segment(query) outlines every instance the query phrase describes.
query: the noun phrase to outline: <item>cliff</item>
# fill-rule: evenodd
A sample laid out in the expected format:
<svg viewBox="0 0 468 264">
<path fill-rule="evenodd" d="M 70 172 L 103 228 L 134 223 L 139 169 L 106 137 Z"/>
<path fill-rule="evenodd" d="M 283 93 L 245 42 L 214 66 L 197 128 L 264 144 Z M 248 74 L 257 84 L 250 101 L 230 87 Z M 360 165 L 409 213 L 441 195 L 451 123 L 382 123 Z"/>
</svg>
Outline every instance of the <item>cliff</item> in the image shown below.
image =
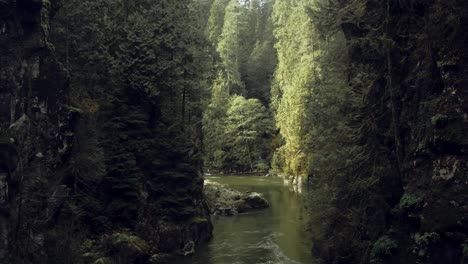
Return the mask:
<svg viewBox="0 0 468 264">
<path fill-rule="evenodd" d="M 114 263 L 159 263 L 169 254 L 193 254 L 195 245 L 210 238 L 212 228 L 202 191 L 203 182 L 197 161 L 190 158 L 185 149 L 192 147 L 188 140 L 178 145 L 174 136 L 166 132 L 167 127 L 160 123 L 154 124 L 148 104 L 144 105 L 133 102 L 113 102 L 106 108 L 106 113 L 80 109 L 83 105 L 70 97 L 77 85 L 76 79 L 69 78 L 72 68 L 63 66 L 61 43 L 51 41 L 52 30 L 51 19 L 58 11 L 62 3 L 57 0 L 0 0 L 0 189 L 0 259 L 15 263 L 76 263 L 102 261 Z M 135 109 L 136 115 L 124 120 L 131 130 L 104 129 L 114 124 L 118 109 Z M 131 194 L 121 187 L 122 183 L 131 185 Z M 95 125 L 96 120 L 103 120 L 104 126 Z M 136 163 L 121 157 L 139 159 Z M 123 171 L 135 173 L 118 174 Z M 137 120 L 141 115 L 144 120 Z"/>
<path fill-rule="evenodd" d="M 375 213 L 369 213 L 369 239 L 376 239 L 370 252 L 370 259 L 375 263 L 459 263 L 467 258 L 466 249 L 468 239 L 467 198 L 468 184 L 467 180 L 468 142 L 466 136 L 467 130 L 468 96 L 466 88 L 468 84 L 467 73 L 468 54 L 466 29 L 468 25 L 468 5 L 466 1 L 432 1 L 389 1 L 384 4 L 378 1 L 365 1 L 365 10 L 355 21 L 341 24 L 347 38 L 351 66 L 350 79 L 354 80 L 364 73 L 371 80 L 372 86 L 366 107 L 376 114 L 377 135 L 374 142 L 381 149 L 388 149 L 385 155 L 377 159 L 384 169 L 379 171 L 382 183 L 380 194 L 390 207 L 384 212 L 387 220 L 371 222 L 372 217 L 378 217 L 378 212 L 385 209 L 374 208 Z"/>
</svg>

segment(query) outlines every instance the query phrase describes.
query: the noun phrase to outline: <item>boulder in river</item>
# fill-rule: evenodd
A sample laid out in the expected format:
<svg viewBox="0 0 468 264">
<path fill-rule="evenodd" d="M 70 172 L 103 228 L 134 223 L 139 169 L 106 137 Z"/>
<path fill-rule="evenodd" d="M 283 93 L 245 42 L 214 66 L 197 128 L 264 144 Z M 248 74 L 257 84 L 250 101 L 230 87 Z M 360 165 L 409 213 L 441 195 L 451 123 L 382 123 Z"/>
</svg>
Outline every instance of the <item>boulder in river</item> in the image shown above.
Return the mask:
<svg viewBox="0 0 468 264">
<path fill-rule="evenodd" d="M 248 195 L 243 195 L 245 196 L 241 199 L 235 202 L 235 206 L 237 207 L 237 212 L 241 213 L 250 211 L 255 210 L 268 208 L 269 207 L 269 203 L 268 202 L 262 195 L 258 193 L 253 192 Z"/>
<path fill-rule="evenodd" d="M 217 215 L 225 215 L 229 216 L 251 211 L 263 209 L 267 208 L 270 206 L 267 200 L 259 193 L 252 192 L 242 193 L 236 190 L 230 189 L 224 186 L 217 184 L 206 184 L 204 187 L 204 191 L 207 201 L 209 207 L 212 214 Z"/>
</svg>

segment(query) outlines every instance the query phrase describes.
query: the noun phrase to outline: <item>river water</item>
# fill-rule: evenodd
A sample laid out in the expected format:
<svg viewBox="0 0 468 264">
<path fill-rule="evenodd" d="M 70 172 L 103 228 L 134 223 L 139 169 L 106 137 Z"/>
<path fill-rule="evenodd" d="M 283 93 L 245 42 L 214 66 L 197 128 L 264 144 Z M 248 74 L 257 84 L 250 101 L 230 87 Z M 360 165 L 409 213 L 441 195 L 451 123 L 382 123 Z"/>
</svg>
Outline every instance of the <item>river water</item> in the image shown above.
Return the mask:
<svg viewBox="0 0 468 264">
<path fill-rule="evenodd" d="M 206 177 L 206 181 L 219 183 L 243 192 L 249 191 L 262 193 L 272 206 L 265 210 L 228 217 L 224 216 L 213 216 L 214 236 L 212 240 L 206 244 L 199 247 L 196 254 L 178 262 L 178 264 L 259 264 L 263 263 L 274 264 L 311 264 L 315 263 L 311 255 L 311 246 L 308 242 L 310 239 L 307 231 L 308 211 L 304 200 L 306 195 L 293 192 L 288 187 L 284 186 L 281 179 L 273 177 L 247 176 L 222 176 L 218 177 Z"/>
</svg>

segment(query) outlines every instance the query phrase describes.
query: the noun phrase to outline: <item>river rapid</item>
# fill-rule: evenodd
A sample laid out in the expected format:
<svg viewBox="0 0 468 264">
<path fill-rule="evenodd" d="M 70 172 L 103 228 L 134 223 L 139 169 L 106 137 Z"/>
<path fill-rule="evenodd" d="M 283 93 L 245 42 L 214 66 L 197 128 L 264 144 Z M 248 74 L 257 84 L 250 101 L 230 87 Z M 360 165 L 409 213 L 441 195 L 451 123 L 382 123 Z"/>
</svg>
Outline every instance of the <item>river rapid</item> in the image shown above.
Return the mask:
<svg viewBox="0 0 468 264">
<path fill-rule="evenodd" d="M 274 264 L 311 264 L 315 263 L 311 255 L 311 244 L 307 241 L 311 241 L 307 229 L 308 215 L 310 211 L 306 206 L 305 200 L 307 196 L 305 191 L 301 194 L 292 191 L 289 187 L 284 185 L 280 178 L 255 176 L 210 176 L 205 178 L 208 184 L 217 183 L 244 192 L 257 192 L 263 194 L 270 204 L 270 208 L 260 211 L 241 214 L 234 216 L 213 216 L 214 233 L 213 239 L 208 243 L 197 248 L 196 254 L 177 261 L 177 264 L 259 264 L 263 263 Z"/>
</svg>

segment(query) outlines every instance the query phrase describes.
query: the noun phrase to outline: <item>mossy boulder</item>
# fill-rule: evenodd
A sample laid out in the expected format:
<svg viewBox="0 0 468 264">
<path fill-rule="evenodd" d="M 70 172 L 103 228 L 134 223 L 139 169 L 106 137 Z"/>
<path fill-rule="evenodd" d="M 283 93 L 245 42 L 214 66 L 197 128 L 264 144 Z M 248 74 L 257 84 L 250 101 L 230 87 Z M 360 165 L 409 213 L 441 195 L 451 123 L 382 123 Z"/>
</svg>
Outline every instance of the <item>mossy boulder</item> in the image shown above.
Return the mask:
<svg viewBox="0 0 468 264">
<path fill-rule="evenodd" d="M 234 203 L 237 209 L 237 212 L 240 213 L 256 210 L 264 209 L 269 207 L 269 203 L 268 202 L 261 194 L 257 193 L 251 193 L 248 195 L 243 197 Z"/>
<path fill-rule="evenodd" d="M 146 263 L 150 257 L 150 247 L 147 242 L 142 239 L 128 230 L 124 230 L 108 235 L 103 235 L 97 241 L 87 240 L 83 243 L 82 247 L 83 253 L 84 251 L 83 257 L 86 263 L 103 263 L 101 264 L 110 263 Z"/>
<path fill-rule="evenodd" d="M 268 208 L 270 206 L 267 200 L 261 194 L 252 192 L 253 193 L 247 193 L 245 194 L 218 184 L 208 184 L 204 186 L 204 191 L 207 201 L 208 205 L 212 214 L 216 215 L 220 215 L 231 216 L 236 214 L 241 213 L 264 209 Z"/>
</svg>

